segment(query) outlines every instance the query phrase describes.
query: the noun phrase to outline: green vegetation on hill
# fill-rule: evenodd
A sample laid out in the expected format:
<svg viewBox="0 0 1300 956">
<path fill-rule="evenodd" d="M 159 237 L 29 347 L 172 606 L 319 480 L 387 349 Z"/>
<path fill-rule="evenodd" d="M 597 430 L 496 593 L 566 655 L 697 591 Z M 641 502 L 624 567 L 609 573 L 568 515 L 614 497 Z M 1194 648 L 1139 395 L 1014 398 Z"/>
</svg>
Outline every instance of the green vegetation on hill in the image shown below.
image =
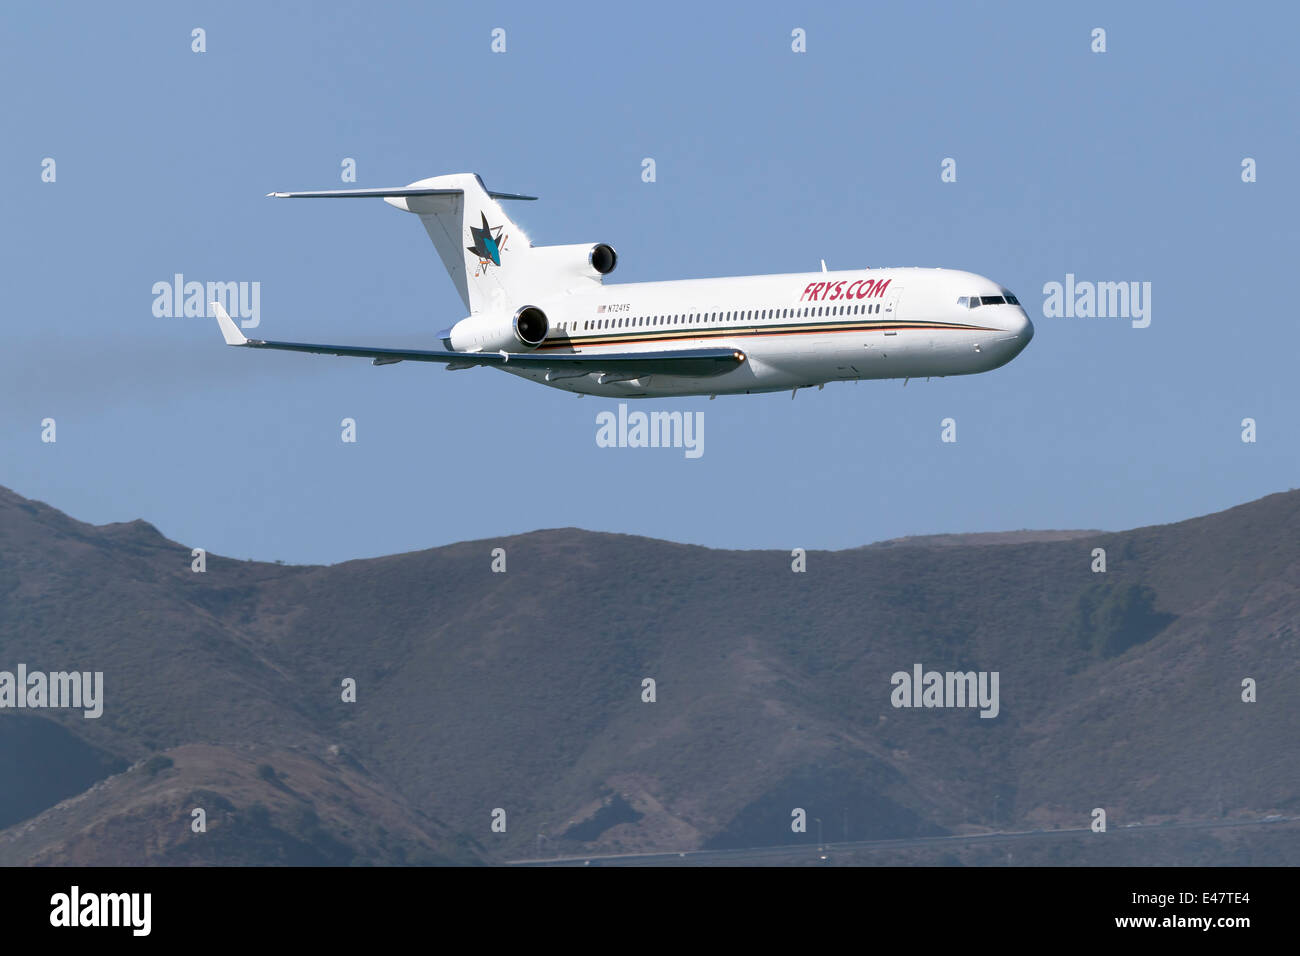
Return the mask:
<svg viewBox="0 0 1300 956">
<path fill-rule="evenodd" d="M 1161 613 L 1155 609 L 1156 595 L 1151 587 L 1140 583 L 1114 584 L 1111 578 L 1083 590 L 1078 599 L 1074 632 L 1076 643 L 1094 657 L 1100 659 L 1112 658 L 1153 638 L 1173 620 L 1173 615 Z"/>
</svg>

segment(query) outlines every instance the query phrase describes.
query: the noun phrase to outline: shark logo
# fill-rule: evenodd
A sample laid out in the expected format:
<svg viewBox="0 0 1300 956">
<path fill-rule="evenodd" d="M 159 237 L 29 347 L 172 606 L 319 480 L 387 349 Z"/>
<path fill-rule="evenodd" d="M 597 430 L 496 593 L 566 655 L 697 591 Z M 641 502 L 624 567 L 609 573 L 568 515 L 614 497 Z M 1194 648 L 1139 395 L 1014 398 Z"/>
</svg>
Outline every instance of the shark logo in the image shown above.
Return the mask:
<svg viewBox="0 0 1300 956">
<path fill-rule="evenodd" d="M 471 226 L 471 234 L 474 244 L 465 248 L 479 258 L 481 266 L 486 267 L 488 262 L 500 266 L 501 262 L 500 258 L 504 226 L 493 227 L 488 224 L 485 213 L 481 213 L 482 228 Z"/>
</svg>

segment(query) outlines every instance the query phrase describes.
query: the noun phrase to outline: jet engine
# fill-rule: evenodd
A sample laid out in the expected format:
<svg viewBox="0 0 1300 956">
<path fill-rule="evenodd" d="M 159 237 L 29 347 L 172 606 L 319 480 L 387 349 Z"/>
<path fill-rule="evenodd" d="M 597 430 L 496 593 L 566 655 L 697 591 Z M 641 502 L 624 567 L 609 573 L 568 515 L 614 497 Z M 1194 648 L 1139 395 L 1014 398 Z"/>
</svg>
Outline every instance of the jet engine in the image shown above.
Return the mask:
<svg viewBox="0 0 1300 956">
<path fill-rule="evenodd" d="M 607 244 L 599 243 L 592 246 L 588 254 L 588 262 L 593 270 L 603 276 L 612 272 L 616 268 L 618 256 L 614 248 Z"/>
<path fill-rule="evenodd" d="M 543 343 L 549 330 L 549 321 L 545 312 L 534 305 L 524 305 L 508 315 L 477 314 L 459 322 L 444 336 L 444 344 L 457 351 L 516 351 L 521 348 L 531 350 Z"/>
<path fill-rule="evenodd" d="M 618 254 L 611 245 L 603 243 L 580 243 L 564 245 L 531 247 L 528 251 L 526 268 L 536 276 L 555 277 L 569 277 L 578 282 L 584 280 L 598 283 L 617 266 Z"/>
</svg>

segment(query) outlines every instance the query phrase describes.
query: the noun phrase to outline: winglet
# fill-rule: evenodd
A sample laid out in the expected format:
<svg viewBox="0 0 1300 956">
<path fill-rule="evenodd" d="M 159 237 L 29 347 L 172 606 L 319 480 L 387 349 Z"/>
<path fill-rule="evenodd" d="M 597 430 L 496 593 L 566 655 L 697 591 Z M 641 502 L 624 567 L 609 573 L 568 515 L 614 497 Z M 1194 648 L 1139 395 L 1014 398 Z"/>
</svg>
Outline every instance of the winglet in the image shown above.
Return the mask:
<svg viewBox="0 0 1300 956">
<path fill-rule="evenodd" d="M 214 301 L 210 306 L 217 319 L 226 344 L 233 346 L 245 345 L 248 341 L 246 337 L 231 319 L 220 303 Z"/>
</svg>

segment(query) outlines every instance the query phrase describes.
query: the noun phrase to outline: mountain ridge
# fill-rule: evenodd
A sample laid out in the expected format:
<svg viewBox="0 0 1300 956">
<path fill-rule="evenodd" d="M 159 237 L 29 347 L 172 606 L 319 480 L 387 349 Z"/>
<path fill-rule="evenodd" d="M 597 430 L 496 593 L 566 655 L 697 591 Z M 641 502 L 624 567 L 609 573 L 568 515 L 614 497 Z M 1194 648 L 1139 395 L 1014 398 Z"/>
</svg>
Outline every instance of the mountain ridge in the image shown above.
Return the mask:
<svg viewBox="0 0 1300 956">
<path fill-rule="evenodd" d="M 374 781 L 390 832 L 424 833 L 410 862 L 497 861 L 551 851 L 668 850 L 789 843 L 792 809 L 834 821 L 840 839 L 889 839 L 1021 825 L 1073 826 L 1099 805 L 1119 819 L 1194 819 L 1299 809 L 1296 761 L 1285 758 L 1300 722 L 1284 691 L 1299 675 L 1295 621 L 1300 609 L 1300 492 L 1283 492 L 1200 518 L 1118 532 L 997 532 L 983 536 L 930 536 L 807 555 L 807 572 L 793 573 L 789 551 L 724 551 L 630 535 L 555 528 L 331 565 L 284 565 L 208 556 L 205 574 L 190 571 L 190 551 L 142 520 L 94 527 L 0 488 L 0 666 L 105 671 L 105 716 L 94 722 L 53 710 L 27 716 L 58 727 L 89 779 L 107 766 L 184 752 L 190 787 L 225 794 L 230 821 L 254 821 L 263 862 L 400 862 L 390 845 L 328 802 L 352 784 L 329 754 L 347 754 Z M 74 828 L 51 810 L 74 797 L 51 787 L 41 808 L 0 786 L 0 814 L 30 813 L 0 832 L 0 862 L 213 860 L 177 815 L 123 786 L 118 809 L 131 834 L 159 828 L 153 857 L 83 835 L 107 832 L 107 816 Z M 890 705 L 891 675 L 913 667 L 1001 673 L 1001 713 L 989 721 L 967 710 L 901 710 Z M 250 746 L 271 755 L 310 754 L 287 778 L 250 776 L 237 754 Z M 314 781 L 301 806 L 281 799 L 294 774 Z M 1259 704 L 1239 701 L 1245 677 L 1260 683 Z M 506 573 L 492 573 L 492 547 L 506 548 Z M 1107 572 L 1092 573 L 1094 548 L 1106 549 Z M 356 681 L 356 702 L 342 701 L 343 680 Z M 507 832 L 492 831 L 496 809 L 506 810 Z M 655 680 L 656 701 L 643 703 L 644 680 Z"/>
</svg>

